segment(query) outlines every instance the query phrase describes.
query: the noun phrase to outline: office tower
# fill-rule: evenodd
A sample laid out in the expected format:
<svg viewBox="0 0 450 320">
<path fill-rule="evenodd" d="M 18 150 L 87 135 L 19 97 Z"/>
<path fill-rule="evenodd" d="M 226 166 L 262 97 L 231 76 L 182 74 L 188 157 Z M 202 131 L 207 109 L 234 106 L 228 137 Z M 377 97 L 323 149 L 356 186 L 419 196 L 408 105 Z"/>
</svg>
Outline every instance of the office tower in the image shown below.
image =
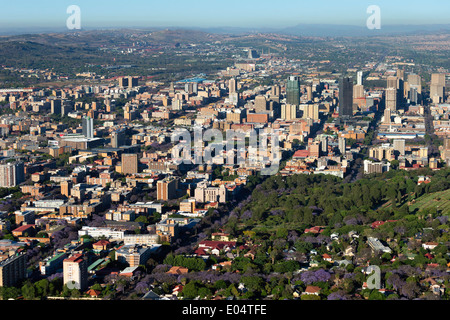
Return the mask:
<svg viewBox="0 0 450 320">
<path fill-rule="evenodd" d="M 24 181 L 25 181 L 24 167 L 24 163 L 19 161 L 19 162 L 0 164 L 0 187 L 4 187 L 7 188 L 16 186 Z"/>
<path fill-rule="evenodd" d="M 387 108 L 384 111 L 384 118 L 383 123 L 386 124 L 391 124 L 391 110 Z"/>
<path fill-rule="evenodd" d="M 365 96 L 364 90 L 364 86 L 360 85 L 355 85 L 353 88 L 353 98 L 356 99 L 364 98 Z"/>
<path fill-rule="evenodd" d="M 177 194 L 176 190 L 178 189 L 178 184 L 179 180 L 177 178 L 169 177 L 164 179 L 157 182 L 157 200 L 161 200 L 165 201 L 176 198 Z"/>
<path fill-rule="evenodd" d="M 393 88 L 387 88 L 385 92 L 385 105 L 386 109 L 388 109 L 392 111 L 396 111 L 397 109 L 397 89 Z"/>
<path fill-rule="evenodd" d="M 263 95 L 259 95 L 255 97 L 254 105 L 256 113 L 263 112 L 267 110 L 267 103 L 266 99 Z"/>
<path fill-rule="evenodd" d="M 63 283 L 69 287 L 69 289 L 76 289 L 84 291 L 87 287 L 88 281 L 88 276 L 87 261 L 84 259 L 83 255 L 79 253 L 76 253 L 71 256 L 63 260 Z"/>
<path fill-rule="evenodd" d="M 128 77 L 122 77 L 118 78 L 119 87 L 123 88 L 128 87 L 129 83 L 129 81 Z"/>
<path fill-rule="evenodd" d="M 358 71 L 357 74 L 357 85 L 362 86 L 363 84 L 363 73 L 362 71 Z"/>
<path fill-rule="evenodd" d="M 129 76 L 128 79 L 128 87 L 131 88 L 138 86 L 138 77 Z"/>
<path fill-rule="evenodd" d="M 394 139 L 393 142 L 393 146 L 394 152 L 398 152 L 398 155 L 404 156 L 405 154 L 405 140 L 403 139 Z"/>
<path fill-rule="evenodd" d="M 416 88 L 415 87 L 411 87 L 409 90 L 408 97 L 410 101 L 410 103 L 415 104 L 419 103 L 419 95 Z"/>
<path fill-rule="evenodd" d="M 346 150 L 346 139 L 343 137 L 339 137 L 338 140 L 338 145 L 339 151 L 341 154 L 345 154 Z"/>
<path fill-rule="evenodd" d="M 121 159 L 122 173 L 127 174 L 131 174 L 138 173 L 138 154 L 127 153 L 123 153 Z"/>
<path fill-rule="evenodd" d="M 93 118 L 88 116 L 84 117 L 83 116 L 82 125 L 82 132 L 85 137 L 89 139 L 92 139 L 94 136 L 94 129 Z"/>
<path fill-rule="evenodd" d="M 348 77 L 344 77 L 339 80 L 339 114 L 342 116 L 353 116 L 353 83 L 352 79 Z"/>
<path fill-rule="evenodd" d="M 395 76 L 391 76 L 387 77 L 387 83 L 386 88 L 393 88 L 398 89 L 398 78 Z"/>
<path fill-rule="evenodd" d="M 185 93 L 186 91 L 189 95 L 190 94 L 194 93 L 194 83 L 190 82 L 189 82 L 185 84 Z"/>
<path fill-rule="evenodd" d="M 53 99 L 55 100 L 51 100 L 51 114 L 61 114 L 61 100 L 57 99 Z"/>
<path fill-rule="evenodd" d="M 116 130 L 118 131 L 113 131 L 111 134 L 111 147 L 114 148 L 118 148 L 123 145 L 125 145 L 125 139 L 126 137 L 125 130 Z"/>
<path fill-rule="evenodd" d="M 298 77 L 296 76 L 290 76 L 287 81 L 286 90 L 286 104 L 294 105 L 298 106 L 300 102 L 300 82 Z"/>
<path fill-rule="evenodd" d="M 275 85 L 271 88 L 270 95 L 271 96 L 273 96 L 278 97 L 280 94 L 280 86 L 276 85 Z"/>
<path fill-rule="evenodd" d="M 433 101 L 433 103 L 439 103 L 444 101 L 445 93 L 445 87 L 446 83 L 445 74 L 440 74 L 434 73 L 436 74 L 432 74 L 431 78 L 430 91 L 430 97 Z"/>
<path fill-rule="evenodd" d="M 229 94 L 236 92 L 237 88 L 236 78 L 235 80 L 235 78 L 231 78 L 228 82 L 229 92 Z"/>
<path fill-rule="evenodd" d="M 248 59 L 255 59 L 259 58 L 259 56 L 256 50 L 254 49 L 249 49 L 248 52 Z"/>
<path fill-rule="evenodd" d="M 18 283 L 21 280 L 26 278 L 26 269 L 27 265 L 26 256 L 24 253 L 15 253 L 4 260 L 0 262 L 0 287 L 11 287 Z"/>
<path fill-rule="evenodd" d="M 281 119 L 286 120 L 292 120 L 297 119 L 297 106 L 295 105 L 288 104 L 284 104 L 282 105 L 281 106 Z"/>
<path fill-rule="evenodd" d="M 405 79 L 404 74 L 405 76 L 405 73 L 403 69 L 397 69 L 397 71 L 396 75 L 398 79 L 403 80 Z"/>
<path fill-rule="evenodd" d="M 412 87 L 416 88 L 418 94 L 421 94 L 422 92 L 422 87 L 421 78 L 419 75 L 415 74 L 409 74 L 407 78 L 407 82 L 408 82 L 410 88 L 412 88 Z"/>
<path fill-rule="evenodd" d="M 174 94 L 175 90 L 174 87 L 174 83 L 172 82 L 170 83 L 169 92 L 170 94 Z"/>
</svg>

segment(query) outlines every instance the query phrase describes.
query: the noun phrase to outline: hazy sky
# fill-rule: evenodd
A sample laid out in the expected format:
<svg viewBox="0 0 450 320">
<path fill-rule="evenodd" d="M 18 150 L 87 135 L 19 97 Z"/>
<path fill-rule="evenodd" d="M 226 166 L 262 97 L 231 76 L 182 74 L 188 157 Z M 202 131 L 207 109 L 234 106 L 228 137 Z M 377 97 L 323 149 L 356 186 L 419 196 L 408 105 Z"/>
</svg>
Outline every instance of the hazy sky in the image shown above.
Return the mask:
<svg viewBox="0 0 450 320">
<path fill-rule="evenodd" d="M 364 26 L 369 15 L 366 11 L 369 5 L 378 5 L 381 10 L 382 24 L 449 24 L 450 0 L 369 0 L 269 0 L 167 0 L 163 1 L 149 0 L 31 0 L 1 0 L 1 10 L 0 31 L 13 28 L 19 29 L 32 27 L 41 28 L 46 27 L 65 28 L 66 21 L 69 16 L 66 12 L 68 5 L 78 5 L 81 10 L 81 24 L 83 28 L 102 27 L 130 27 L 137 26 L 145 27 L 178 26 L 219 27 L 224 26 L 247 27 L 285 27 L 303 23 L 308 24 L 340 24 Z"/>
</svg>

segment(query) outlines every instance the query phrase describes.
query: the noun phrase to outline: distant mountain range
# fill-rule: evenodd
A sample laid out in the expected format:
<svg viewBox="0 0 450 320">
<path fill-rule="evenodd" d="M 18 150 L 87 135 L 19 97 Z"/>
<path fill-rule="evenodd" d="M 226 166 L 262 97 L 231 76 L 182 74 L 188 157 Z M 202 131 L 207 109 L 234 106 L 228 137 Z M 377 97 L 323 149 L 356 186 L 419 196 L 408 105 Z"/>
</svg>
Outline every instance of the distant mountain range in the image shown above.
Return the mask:
<svg viewBox="0 0 450 320">
<path fill-rule="evenodd" d="M 369 36 L 392 35 L 422 34 L 445 33 L 450 32 L 450 24 L 420 25 L 382 25 L 380 30 L 370 30 L 365 26 L 321 24 L 299 24 L 295 26 L 284 28 L 250 28 L 228 27 L 204 28 L 195 28 L 195 30 L 200 30 L 211 33 L 224 34 L 264 33 L 276 33 L 296 36 L 339 37 Z"/>
<path fill-rule="evenodd" d="M 446 33 L 450 32 L 450 24 L 407 25 L 382 25 L 380 30 L 369 30 L 366 26 L 346 25 L 320 24 L 300 24 L 293 26 L 284 28 L 238 27 L 231 27 L 227 26 L 219 27 L 182 27 L 178 26 L 158 27 L 141 27 L 137 26 L 133 27 L 90 28 L 82 29 L 91 31 L 96 30 L 131 29 L 154 30 L 162 30 L 166 29 L 175 30 L 192 30 L 215 34 L 222 34 L 237 35 L 253 33 L 275 33 L 295 36 L 318 37 L 354 37 L 399 35 L 420 34 Z M 13 35 L 62 32 L 68 32 L 67 28 L 58 28 L 44 27 L 29 28 L 23 27 L 21 28 L 4 28 L 0 29 L 0 35 L 4 36 L 9 35 Z"/>
</svg>

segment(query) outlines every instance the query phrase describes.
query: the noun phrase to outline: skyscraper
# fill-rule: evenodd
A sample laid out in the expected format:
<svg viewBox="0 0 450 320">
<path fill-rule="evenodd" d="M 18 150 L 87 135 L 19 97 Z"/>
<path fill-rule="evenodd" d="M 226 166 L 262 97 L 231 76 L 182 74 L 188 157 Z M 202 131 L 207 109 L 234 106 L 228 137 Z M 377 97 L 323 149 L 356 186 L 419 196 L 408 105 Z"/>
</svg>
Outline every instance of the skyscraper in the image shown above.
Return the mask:
<svg viewBox="0 0 450 320">
<path fill-rule="evenodd" d="M 387 88 L 385 92 L 385 105 L 386 109 L 388 109 L 392 111 L 396 111 L 397 109 L 397 89 L 393 88 Z"/>
<path fill-rule="evenodd" d="M 85 137 L 91 139 L 94 137 L 94 127 L 93 120 L 91 117 L 87 116 L 88 117 L 83 117 L 82 124 L 82 132 Z"/>
<path fill-rule="evenodd" d="M 286 90 L 286 104 L 294 105 L 298 106 L 300 103 L 300 81 L 298 77 L 296 76 L 290 76 L 287 81 Z"/>
<path fill-rule="evenodd" d="M 236 92 L 237 88 L 236 79 L 232 78 L 228 81 L 229 92 L 230 94 Z"/>
<path fill-rule="evenodd" d="M 352 79 L 348 77 L 344 77 L 339 80 L 339 114 L 342 116 L 352 116 L 353 114 L 353 83 Z"/>
<path fill-rule="evenodd" d="M 435 103 L 443 102 L 445 95 L 445 87 L 446 83 L 445 74 L 441 74 L 435 73 L 436 74 L 432 74 L 431 78 L 430 91 L 430 97 L 433 101 Z"/>
<path fill-rule="evenodd" d="M 415 87 L 417 91 L 418 95 L 422 93 L 422 87 L 421 78 L 419 75 L 411 73 L 412 74 L 408 74 L 407 80 L 410 88 L 411 88 Z"/>
<path fill-rule="evenodd" d="M 357 85 L 358 85 L 362 86 L 363 84 L 363 73 L 362 71 L 358 71 L 357 74 Z"/>
</svg>

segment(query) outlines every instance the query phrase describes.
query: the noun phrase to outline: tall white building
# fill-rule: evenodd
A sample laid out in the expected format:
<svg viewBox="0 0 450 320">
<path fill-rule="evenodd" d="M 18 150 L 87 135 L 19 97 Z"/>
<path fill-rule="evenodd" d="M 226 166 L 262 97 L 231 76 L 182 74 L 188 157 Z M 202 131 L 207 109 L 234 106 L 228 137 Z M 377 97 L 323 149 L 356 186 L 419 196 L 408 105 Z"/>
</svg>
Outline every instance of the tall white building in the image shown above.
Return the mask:
<svg viewBox="0 0 450 320">
<path fill-rule="evenodd" d="M 85 137 L 89 139 L 95 138 L 94 137 L 94 127 L 93 120 L 91 117 L 87 116 L 88 117 L 83 117 L 82 124 L 82 132 Z"/>
<path fill-rule="evenodd" d="M 87 288 L 88 282 L 88 278 L 87 261 L 83 257 L 82 253 L 76 253 L 71 256 L 63 261 L 63 281 L 64 285 L 67 285 L 69 289 L 73 289 L 84 290 Z"/>
<path fill-rule="evenodd" d="M 358 71 L 357 74 L 357 85 L 361 85 L 362 87 L 363 83 L 363 73 L 362 71 Z"/>
</svg>

